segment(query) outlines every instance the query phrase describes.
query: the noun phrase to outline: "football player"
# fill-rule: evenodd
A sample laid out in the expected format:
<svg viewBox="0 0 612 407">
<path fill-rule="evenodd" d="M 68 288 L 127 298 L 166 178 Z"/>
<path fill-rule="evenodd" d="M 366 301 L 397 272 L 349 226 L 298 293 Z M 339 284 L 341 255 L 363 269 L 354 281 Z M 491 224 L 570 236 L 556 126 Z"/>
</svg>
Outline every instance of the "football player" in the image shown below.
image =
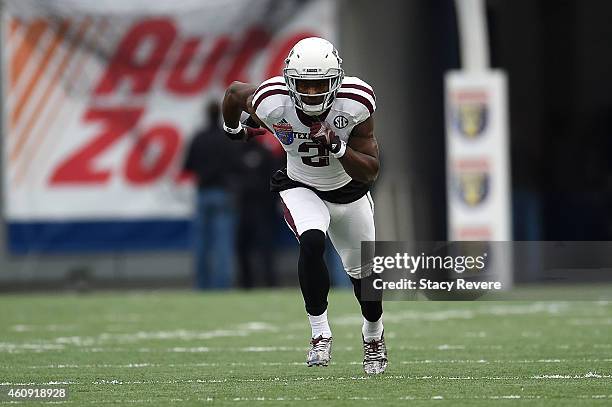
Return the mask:
<svg viewBox="0 0 612 407">
<path fill-rule="evenodd" d="M 232 83 L 226 91 L 223 103 L 224 131 L 232 140 L 247 140 L 265 132 L 264 127 L 273 132 L 287 153 L 287 168 L 276 172 L 271 179 L 271 190 L 280 194 L 285 220 L 299 241 L 298 278 L 312 332 L 310 351 L 307 356 L 307 366 L 328 366 L 331 357 L 332 335 L 327 316 L 327 299 L 330 285 L 328 272 L 324 259 L 325 238 L 327 233 L 340 256 L 345 270 L 350 278 L 363 315 L 362 331 L 364 355 L 363 366 L 366 374 L 384 373 L 388 363 L 382 321 L 382 302 L 380 298 L 364 300 L 361 294 L 362 283 L 369 284 L 373 276 L 370 262 L 361 265 L 361 241 L 375 241 L 374 205 L 369 191 L 379 172 L 379 155 L 377 142 L 373 132 L 374 122 L 372 115 L 376 107 L 376 98 L 371 86 L 356 77 L 345 76 L 338 53 L 331 43 L 321 38 L 311 37 L 297 42 L 286 59 L 283 75 L 266 80 L 258 86 L 239 82 Z M 242 111 L 251 115 L 244 123 L 240 122 Z"/>
</svg>

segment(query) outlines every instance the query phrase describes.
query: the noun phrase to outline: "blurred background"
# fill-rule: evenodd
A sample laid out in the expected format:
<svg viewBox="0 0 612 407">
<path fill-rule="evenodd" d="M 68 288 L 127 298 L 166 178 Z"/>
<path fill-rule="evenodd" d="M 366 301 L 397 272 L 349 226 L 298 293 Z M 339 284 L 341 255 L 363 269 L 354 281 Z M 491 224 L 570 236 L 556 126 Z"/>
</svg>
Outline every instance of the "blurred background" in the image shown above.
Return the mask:
<svg viewBox="0 0 612 407">
<path fill-rule="evenodd" d="M 218 134 L 219 118 L 213 109 L 232 80 L 257 83 L 280 73 L 286 53 L 299 39 L 314 35 L 330 39 L 338 48 L 347 75 L 358 76 L 372 85 L 377 95 L 376 132 L 381 152 L 381 174 L 374 189 L 378 240 L 446 240 L 463 236 L 454 229 L 458 209 L 481 235 L 471 235 L 475 240 L 570 241 L 608 241 L 612 232 L 612 86 L 612 53 L 608 52 L 612 34 L 612 3 L 604 0 L 410 0 L 406 1 L 326 0 L 130 0 L 4 0 L 2 6 L 2 229 L 0 233 L 0 291 L 43 289 L 147 288 L 179 287 L 216 288 L 296 285 L 297 243 L 282 219 L 282 211 L 267 190 L 268 176 L 283 165 L 283 154 L 272 133 L 249 145 L 230 145 Z M 445 75 L 457 70 L 485 81 L 456 90 Z M 328 258 L 335 286 L 348 284 L 332 249 Z M 471 149 L 486 156 L 477 170 L 460 156 Z M 225 269 L 222 276 L 199 279 L 195 270 Z M 502 88 L 488 88 L 488 73 L 496 72 Z M 454 132 L 465 135 L 464 147 L 453 148 Z M 542 276 L 522 274 L 516 281 L 534 281 Z M 478 146 L 479 140 L 491 140 L 491 152 Z M 454 171 L 468 166 L 471 170 L 454 180 Z"/>
</svg>

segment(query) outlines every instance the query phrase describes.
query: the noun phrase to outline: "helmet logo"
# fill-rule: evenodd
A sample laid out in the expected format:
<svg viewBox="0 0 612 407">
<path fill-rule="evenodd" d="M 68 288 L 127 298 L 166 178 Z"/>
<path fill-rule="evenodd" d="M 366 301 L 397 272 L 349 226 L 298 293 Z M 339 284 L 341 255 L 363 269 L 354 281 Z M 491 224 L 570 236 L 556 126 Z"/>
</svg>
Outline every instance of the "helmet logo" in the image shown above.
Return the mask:
<svg viewBox="0 0 612 407">
<path fill-rule="evenodd" d="M 348 124 L 348 119 L 345 117 L 341 115 L 340 116 L 336 116 L 333 121 L 335 127 L 339 129 L 345 128 Z"/>
</svg>

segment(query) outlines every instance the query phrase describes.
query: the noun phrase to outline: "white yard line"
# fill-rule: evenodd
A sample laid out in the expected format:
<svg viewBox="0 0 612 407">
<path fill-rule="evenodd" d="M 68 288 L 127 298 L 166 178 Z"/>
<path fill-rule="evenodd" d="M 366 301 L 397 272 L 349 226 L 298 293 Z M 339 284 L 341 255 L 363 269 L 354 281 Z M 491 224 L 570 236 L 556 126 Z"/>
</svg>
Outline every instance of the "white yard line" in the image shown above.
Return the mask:
<svg viewBox="0 0 612 407">
<path fill-rule="evenodd" d="M 541 395 L 523 395 L 510 394 L 506 395 L 474 396 L 444 396 L 440 395 L 426 396 L 415 396 L 409 395 L 398 397 L 393 397 L 353 396 L 345 397 L 337 396 L 334 400 L 371 401 L 389 401 L 393 400 L 404 401 L 447 400 L 459 401 L 466 400 L 547 400 L 559 400 L 555 397 L 551 398 Z M 294 397 L 288 396 L 266 397 L 233 397 L 229 397 L 183 398 L 175 398 L 168 401 L 172 403 L 215 402 L 234 402 L 238 403 L 253 402 L 281 402 L 285 405 L 287 402 L 304 401 L 316 401 L 320 400 L 328 402 L 330 401 L 329 397 L 320 398 L 315 396 L 307 397 Z M 87 404 L 147 404 L 152 403 L 159 404 L 159 399 L 114 399 L 112 400 L 90 400 Z M 563 398 L 564 400 L 585 399 L 612 399 L 612 394 L 605 394 L 603 395 L 579 395 Z M 66 401 L 47 402 L 44 404 L 70 404 L 74 401 L 66 400 Z M 8 404 L 19 404 L 23 402 L 10 403 Z"/>
<path fill-rule="evenodd" d="M 257 321 L 250 321 L 238 325 L 230 329 L 220 329 L 205 331 L 197 331 L 181 329 L 166 331 L 141 331 L 130 333 L 117 333 L 103 332 L 95 336 L 80 336 L 76 335 L 59 337 L 49 340 L 30 340 L 31 343 L 16 343 L 0 342 L 0 352 L 21 353 L 29 351 L 38 352 L 57 350 L 63 350 L 67 346 L 75 346 L 81 348 L 91 348 L 113 343 L 124 344 L 136 343 L 140 341 L 161 340 L 181 340 L 185 341 L 204 340 L 229 337 L 246 337 L 255 333 L 268 332 L 278 332 L 280 328 L 269 323 Z M 19 332 L 29 332 L 39 330 L 54 331 L 67 330 L 70 325 L 45 325 L 41 326 L 29 325 L 13 325 L 13 330 Z M 198 347 L 195 351 L 208 351 L 203 347 Z M 171 348 L 177 352 L 182 352 L 181 348 Z"/>
<path fill-rule="evenodd" d="M 528 304 L 513 304 L 501 305 L 487 304 L 487 307 L 472 309 L 458 309 L 427 311 L 421 309 L 413 311 L 393 312 L 386 312 L 384 316 L 385 322 L 426 321 L 441 322 L 452 320 L 461 320 L 472 319 L 478 316 L 495 316 L 518 315 L 536 314 L 540 313 L 552 315 L 559 315 L 571 308 L 571 303 L 567 302 L 536 302 Z M 336 317 L 330 317 L 330 322 L 334 325 L 358 325 L 362 323 L 361 315 L 349 314 Z"/>
<path fill-rule="evenodd" d="M 225 378 L 219 379 L 185 379 L 163 380 L 124 380 L 117 378 L 99 379 L 90 383 L 96 385 L 148 385 L 200 383 L 204 384 L 227 383 L 280 383 L 285 384 L 293 382 L 358 381 L 374 380 L 374 376 L 320 376 L 318 377 L 279 377 L 257 378 L 229 379 Z M 377 380 L 406 381 L 487 381 L 493 380 L 498 381 L 507 381 L 531 379 L 533 380 L 550 379 L 593 380 L 612 378 L 612 375 L 589 372 L 581 375 L 569 374 L 519 376 L 449 376 L 433 375 L 417 376 L 395 375 L 384 375 L 376 377 Z M 43 382 L 1 382 L 0 386 L 21 385 L 75 385 L 88 383 L 65 380 Z"/>
<path fill-rule="evenodd" d="M 548 375 L 550 374 L 542 375 L 536 375 L 529 377 L 532 379 L 594 379 L 592 378 L 598 379 L 602 378 L 607 379 L 612 378 L 612 375 L 606 374 L 602 374 L 595 372 L 589 372 L 583 375 L 559 374 Z"/>
<path fill-rule="evenodd" d="M 260 366 L 301 366 L 306 364 L 302 361 L 284 362 L 229 362 L 214 362 L 174 363 L 167 364 L 163 363 L 141 362 L 118 364 L 56 364 L 40 365 L 20 366 L 21 368 L 30 369 L 90 369 L 94 368 L 125 369 L 163 368 L 172 367 L 237 367 Z M 592 363 L 611 363 L 612 359 L 607 358 L 603 359 L 538 359 L 528 360 L 524 359 L 518 360 L 452 359 L 437 359 L 407 360 L 393 361 L 401 365 L 440 364 L 539 364 Z M 335 365 L 361 365 L 362 361 L 352 361 L 350 362 L 331 362 Z M 0 365 L 0 369 L 12 370 L 16 366 L 8 365 Z M 305 350 L 301 348 L 297 350 Z"/>
</svg>

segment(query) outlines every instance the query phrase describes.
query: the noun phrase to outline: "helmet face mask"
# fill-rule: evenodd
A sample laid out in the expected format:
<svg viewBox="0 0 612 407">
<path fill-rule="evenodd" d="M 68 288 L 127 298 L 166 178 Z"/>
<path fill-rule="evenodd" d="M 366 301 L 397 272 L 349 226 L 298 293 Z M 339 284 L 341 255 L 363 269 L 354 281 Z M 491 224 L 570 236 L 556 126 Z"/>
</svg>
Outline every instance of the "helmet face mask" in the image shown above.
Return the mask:
<svg viewBox="0 0 612 407">
<path fill-rule="evenodd" d="M 293 48 L 286 59 L 283 73 L 285 81 L 296 108 L 309 115 L 315 116 L 321 114 L 331 106 L 344 77 L 344 72 L 340 65 L 342 61 L 332 44 L 323 39 L 313 37 L 299 41 Z M 317 88 L 318 93 L 304 92 L 304 88 L 311 90 L 316 86 L 303 86 L 308 80 L 317 81 L 327 81 L 326 90 Z M 318 98 L 322 98 L 318 104 L 308 103 Z"/>
<path fill-rule="evenodd" d="M 296 79 L 296 92 L 301 98 L 303 103 L 307 105 L 316 105 L 324 103 L 325 97 L 330 88 L 330 79 Z"/>
</svg>

